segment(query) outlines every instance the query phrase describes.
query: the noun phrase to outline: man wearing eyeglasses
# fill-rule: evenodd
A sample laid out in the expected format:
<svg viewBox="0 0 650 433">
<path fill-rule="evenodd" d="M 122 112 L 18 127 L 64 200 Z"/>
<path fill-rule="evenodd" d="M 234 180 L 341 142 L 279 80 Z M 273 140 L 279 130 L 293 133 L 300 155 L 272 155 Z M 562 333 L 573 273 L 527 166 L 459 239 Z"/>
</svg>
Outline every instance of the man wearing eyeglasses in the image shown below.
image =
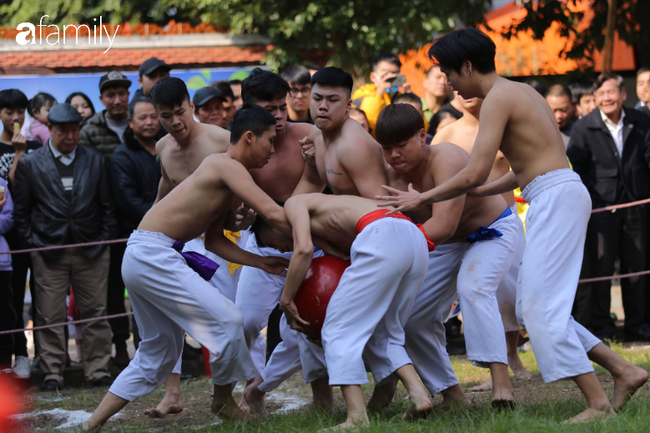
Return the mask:
<svg viewBox="0 0 650 433">
<path fill-rule="evenodd" d="M 292 66 L 280 75 L 290 84 L 290 91 L 287 96 L 288 122 L 300 122 L 313 124 L 314 123 L 310 115 L 311 79 L 311 75 L 308 69 L 302 66 Z"/>
<path fill-rule="evenodd" d="M 627 96 L 622 77 L 616 74 L 608 73 L 599 75 L 594 86 L 597 109 L 575 123 L 571 136 L 567 153 L 575 171 L 579 174 L 590 193 L 594 209 L 650 198 L 650 119 L 641 112 L 622 106 Z M 593 273 L 586 278 L 614 275 L 616 259 L 620 259 L 620 274 L 632 273 L 646 270 L 647 204 L 592 214 L 588 225 L 585 252 L 585 259 Z M 621 278 L 621 286 L 625 319 L 625 338 L 629 341 L 650 341 L 650 328 L 646 316 L 650 311 L 646 304 L 650 297 L 645 292 L 644 277 Z M 595 335 L 602 339 L 614 338 L 616 324 L 610 315 L 611 301 L 611 280 L 594 283 L 592 287 L 592 329 Z"/>
</svg>

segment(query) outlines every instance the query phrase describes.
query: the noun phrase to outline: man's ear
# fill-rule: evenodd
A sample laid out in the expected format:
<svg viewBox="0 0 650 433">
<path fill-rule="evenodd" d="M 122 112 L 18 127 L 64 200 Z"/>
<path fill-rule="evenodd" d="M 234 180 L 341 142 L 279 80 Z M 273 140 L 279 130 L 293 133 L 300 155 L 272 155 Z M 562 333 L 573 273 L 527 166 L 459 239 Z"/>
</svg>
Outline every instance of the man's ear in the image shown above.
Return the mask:
<svg viewBox="0 0 650 433">
<path fill-rule="evenodd" d="M 138 77 L 138 83 L 142 89 L 143 86 L 142 77 Z"/>
<path fill-rule="evenodd" d="M 461 69 L 461 71 L 465 72 L 466 74 L 470 76 L 473 74 L 474 70 L 473 64 L 468 60 L 464 60 Z"/>
<path fill-rule="evenodd" d="M 378 79 L 377 75 L 374 71 L 370 73 L 370 81 L 375 84 Z"/>
<path fill-rule="evenodd" d="M 193 112 L 197 112 L 195 110 L 195 106 L 193 102 L 194 101 L 189 101 L 190 110 Z"/>
<path fill-rule="evenodd" d="M 623 101 L 626 101 L 627 97 L 627 93 L 625 88 L 623 88 L 622 91 L 622 95 Z"/>
<path fill-rule="evenodd" d="M 256 138 L 254 133 L 251 131 L 247 131 L 244 133 L 244 137 L 248 145 L 252 145 L 254 141 L 255 137 Z"/>
<path fill-rule="evenodd" d="M 422 145 L 424 145 L 426 144 L 427 134 L 426 130 L 423 128 L 422 128 L 419 133 L 419 137 Z"/>
<path fill-rule="evenodd" d="M 53 126 L 52 124 L 48 122 L 47 124 L 48 130 L 50 133 L 51 136 L 53 131 Z"/>
<path fill-rule="evenodd" d="M 349 113 L 352 107 L 352 98 L 348 99 L 346 106 L 346 115 L 349 115 Z"/>
</svg>

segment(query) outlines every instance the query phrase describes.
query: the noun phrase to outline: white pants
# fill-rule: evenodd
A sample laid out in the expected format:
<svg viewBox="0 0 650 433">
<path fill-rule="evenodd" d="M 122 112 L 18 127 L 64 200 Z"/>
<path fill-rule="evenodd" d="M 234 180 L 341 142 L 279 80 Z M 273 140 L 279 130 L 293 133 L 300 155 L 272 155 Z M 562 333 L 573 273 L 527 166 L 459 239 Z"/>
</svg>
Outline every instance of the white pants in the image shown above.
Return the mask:
<svg viewBox="0 0 650 433">
<path fill-rule="evenodd" d="M 501 363 L 507 365 L 507 348 L 504 328 L 497 299 L 497 289 L 510 269 L 517 254 L 517 250 L 524 236 L 522 223 L 515 213 L 492 223 L 489 227 L 499 231 L 504 235 L 488 240 L 471 243 L 463 256 L 456 283 L 463 318 L 464 330 L 468 359 L 476 366 L 488 368 L 490 363 Z"/>
<path fill-rule="evenodd" d="M 251 352 L 257 373 L 266 379 L 259 389 L 265 392 L 270 392 L 291 376 L 297 370 L 296 361 L 301 359 L 298 343 L 298 332 L 287 328 L 281 331 L 282 342 L 275 348 L 274 353 L 265 367 L 266 355 L 266 345 L 263 337 L 260 332 L 267 325 L 269 316 L 278 303 L 284 287 L 285 277 L 269 274 L 259 269 L 245 266 L 242 271 L 238 288 L 235 304 L 243 316 L 245 337 Z M 291 259 L 291 253 L 281 253 L 275 249 L 258 246 L 254 234 L 249 237 L 246 247 L 246 251 L 263 256 L 283 257 L 287 259 Z M 317 250 L 313 257 L 319 257 L 323 255 L 322 250 Z M 319 346 L 310 345 L 319 350 Z"/>
<path fill-rule="evenodd" d="M 358 234 L 351 248 L 351 264 L 345 271 L 329 303 L 322 331 L 322 339 L 330 385 L 360 385 L 368 382 L 363 356 L 367 359 L 373 373 L 375 383 L 380 383 L 401 367 L 412 363 L 405 348 L 404 327 L 410 314 L 416 294 L 426 275 L 428 260 L 426 240 L 418 228 L 410 221 L 387 217 L 371 223 Z"/>
<path fill-rule="evenodd" d="M 437 246 L 435 250 L 429 253 L 428 269 L 423 283 L 417 293 L 411 314 L 405 327 L 406 342 L 405 347 L 422 382 L 433 395 L 460 383 L 459 382 L 451 365 L 446 348 L 446 336 L 444 323 L 449 316 L 451 308 L 456 296 L 456 287 L 455 283 L 463 256 L 468 247 L 466 243 L 451 243 Z"/>
<path fill-rule="evenodd" d="M 132 401 L 155 390 L 169 377 L 182 351 L 183 333 L 186 332 L 210 351 L 213 381 L 217 386 L 254 378 L 255 370 L 243 335 L 242 318 L 232 302 L 222 295 L 187 265 L 184 258 L 171 248 L 174 240 L 162 234 L 136 230 L 129 239 L 122 266 L 122 274 L 129 293 L 134 314 L 139 326 L 142 340 L 134 358 L 109 389 L 111 393 L 128 401 Z"/>
<path fill-rule="evenodd" d="M 183 252 L 196 252 L 207 257 L 220 265 L 209 283 L 214 287 L 225 297 L 234 304 L 237 288 L 242 267 L 235 269 L 231 276 L 227 261 L 221 258 L 210 251 L 206 250 L 203 239 L 197 238 L 186 243 Z M 237 244 L 241 249 L 245 245 L 250 235 L 250 231 L 240 231 L 241 238 L 237 238 Z M 178 360 L 172 373 L 177 374 L 181 374 L 182 364 L 182 354 Z"/>
<path fill-rule="evenodd" d="M 526 246 L 519 274 L 517 288 L 517 314 L 521 325 L 527 329 L 544 382 L 549 382 L 593 372 L 593 368 L 586 354 L 601 341 L 572 319 L 571 313 L 581 269 L 587 224 L 590 217 L 591 203 L 589 193 L 577 174 L 569 169 L 561 169 L 539 176 L 527 185 L 522 194 L 530 205 L 527 216 Z"/>
<path fill-rule="evenodd" d="M 506 333 L 520 330 L 520 326 L 517 319 L 516 310 L 516 303 L 517 281 L 519 271 L 525 248 L 525 238 L 523 224 L 520 219 L 518 225 L 520 228 L 521 236 L 517 236 L 519 243 L 517 247 L 515 257 L 509 270 L 501 282 L 496 292 L 496 296 L 503 325 Z M 514 215 L 517 215 L 516 204 L 511 209 Z"/>
</svg>

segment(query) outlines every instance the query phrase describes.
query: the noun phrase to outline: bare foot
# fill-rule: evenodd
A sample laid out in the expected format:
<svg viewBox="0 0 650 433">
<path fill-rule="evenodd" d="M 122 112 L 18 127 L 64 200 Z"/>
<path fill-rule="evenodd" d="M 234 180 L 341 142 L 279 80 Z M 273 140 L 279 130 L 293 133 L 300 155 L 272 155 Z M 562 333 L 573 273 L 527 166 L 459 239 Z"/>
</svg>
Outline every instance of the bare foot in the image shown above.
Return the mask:
<svg viewBox="0 0 650 433">
<path fill-rule="evenodd" d="M 143 413 L 151 418 L 164 418 L 166 415 L 177 414 L 183 411 L 183 406 L 182 399 L 180 394 L 174 395 L 170 395 L 166 393 L 164 397 L 161 401 L 156 408 L 150 409 Z"/>
<path fill-rule="evenodd" d="M 520 358 L 517 356 L 512 359 L 509 359 L 509 367 L 513 373 L 516 380 L 524 380 L 529 381 L 533 379 L 533 374 L 525 368 L 521 362 Z"/>
<path fill-rule="evenodd" d="M 102 428 L 102 426 L 91 422 L 84 422 L 81 427 L 81 431 L 84 432 L 94 433 L 99 432 Z"/>
<path fill-rule="evenodd" d="M 501 409 L 514 409 L 516 406 L 512 392 L 512 388 L 507 388 L 501 387 L 501 390 L 493 390 L 493 396 L 491 404 L 494 408 Z"/>
<path fill-rule="evenodd" d="M 429 414 L 432 410 L 433 406 L 431 400 L 427 394 L 423 394 L 421 395 L 409 395 L 410 405 L 407 410 L 402 416 L 403 420 L 415 419 L 423 417 Z"/>
<path fill-rule="evenodd" d="M 583 412 L 568 420 L 564 421 L 564 424 L 569 424 L 586 423 L 600 421 L 607 421 L 605 420 L 616 418 L 617 416 L 613 409 L 609 405 L 605 410 L 601 410 L 594 408 L 588 408 Z"/>
<path fill-rule="evenodd" d="M 250 415 L 249 415 L 243 410 L 237 404 L 233 399 L 228 399 L 222 402 L 216 400 L 212 402 L 211 409 L 214 414 L 225 420 L 245 420 L 247 417 L 254 418 Z"/>
<path fill-rule="evenodd" d="M 493 386 L 492 378 L 491 377 L 483 383 L 477 386 L 472 387 L 469 392 L 483 392 L 487 391 L 492 390 Z"/>
<path fill-rule="evenodd" d="M 613 377 L 615 382 L 614 389 L 614 396 L 612 402 L 612 406 L 614 410 L 621 410 L 636 391 L 646 383 L 648 379 L 648 375 L 647 371 L 639 367 L 630 364 L 626 370 L 622 373 Z"/>
<path fill-rule="evenodd" d="M 251 413 L 258 414 L 266 413 L 265 402 L 265 393 L 260 391 L 257 386 L 262 383 L 261 377 L 246 387 L 242 395 L 242 401 L 245 401 L 247 406 Z"/>
<path fill-rule="evenodd" d="M 357 430 L 361 428 L 367 427 L 371 426 L 369 420 L 366 415 L 365 419 L 360 420 L 357 422 L 349 419 L 345 422 L 336 426 L 324 429 L 319 430 L 319 432 L 345 431 L 350 430 Z"/>
</svg>

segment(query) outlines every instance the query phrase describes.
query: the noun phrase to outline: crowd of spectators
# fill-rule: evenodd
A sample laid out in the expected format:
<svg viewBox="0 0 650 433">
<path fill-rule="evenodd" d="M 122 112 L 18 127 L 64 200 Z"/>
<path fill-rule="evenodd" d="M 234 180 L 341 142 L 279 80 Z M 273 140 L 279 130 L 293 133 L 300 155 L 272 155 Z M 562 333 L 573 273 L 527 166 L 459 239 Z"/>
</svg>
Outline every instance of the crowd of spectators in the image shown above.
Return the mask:
<svg viewBox="0 0 650 433">
<path fill-rule="evenodd" d="M 3 128 L 0 138 L 0 251 L 48 247 L 127 238 L 156 200 L 161 170 L 156 154 L 156 142 L 165 135 L 149 93 L 157 81 L 170 75 L 171 66 L 153 57 L 140 65 L 138 82 L 140 86 L 131 99 L 131 81 L 118 71 L 109 71 L 99 79 L 98 89 L 103 109 L 97 113 L 88 95 L 75 91 L 61 104 L 48 93 L 39 93 L 30 100 L 18 89 L 0 90 L 0 118 Z M 623 106 L 627 96 L 623 78 L 615 74 L 601 74 L 594 82 L 558 83 L 546 88 L 538 82 L 529 83 L 546 98 L 566 147 L 568 159 L 589 190 L 595 208 L 650 198 L 650 68 L 638 70 L 636 90 L 639 102 L 635 108 Z M 68 318 L 83 319 L 125 313 L 125 289 L 120 272 L 126 243 L 39 251 L 28 254 L 0 255 L 0 300 L 0 330 L 24 329 L 23 308 L 28 269 L 34 326 L 64 323 Z M 454 94 L 440 68 L 433 65 L 425 75 L 423 96 L 415 95 L 400 73 L 401 61 L 394 53 L 377 56 L 368 82 L 353 93 L 349 115 L 373 136 L 379 114 L 388 104 L 411 104 L 422 114 L 429 144 L 438 131 L 463 116 L 461 96 Z M 644 205 L 593 214 L 588 229 L 582 278 L 643 271 L 650 268 L 648 213 Z M 138 342 L 137 324 L 125 317 L 88 322 L 79 326 L 77 349 L 88 383 L 99 386 L 110 384 L 109 363 L 123 368 L 130 362 L 126 344 L 131 335 Z M 228 81 L 218 81 L 196 91 L 192 100 L 195 120 L 228 129 L 241 102 L 241 81 L 247 77 L 244 71 Z M 615 318 L 611 314 L 611 280 L 580 285 L 574 307 L 574 317 L 604 340 L 615 336 Z M 625 317 L 625 338 L 650 342 L 650 278 L 640 277 L 620 279 Z M 42 390 L 55 390 L 63 387 L 63 371 L 68 363 L 67 336 L 61 326 L 35 333 L 35 349 L 43 375 Z M 311 77 L 318 67 L 291 66 L 280 73 L 291 88 L 287 100 L 288 121 L 313 123 L 310 113 Z M 15 377 L 30 378 L 32 365 L 24 332 L 0 336 L 0 368 L 13 370 Z"/>
</svg>

